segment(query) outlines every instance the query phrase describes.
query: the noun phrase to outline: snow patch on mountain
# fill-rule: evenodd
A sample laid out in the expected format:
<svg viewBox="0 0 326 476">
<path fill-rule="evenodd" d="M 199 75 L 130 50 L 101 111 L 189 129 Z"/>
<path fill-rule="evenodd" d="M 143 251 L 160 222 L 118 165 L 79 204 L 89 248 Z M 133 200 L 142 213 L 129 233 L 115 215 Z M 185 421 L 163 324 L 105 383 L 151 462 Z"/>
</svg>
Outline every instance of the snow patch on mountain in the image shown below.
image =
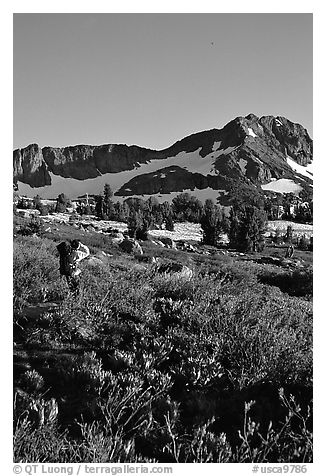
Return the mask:
<svg viewBox="0 0 326 476">
<path fill-rule="evenodd" d="M 71 178 L 65 178 L 50 172 L 51 184 L 46 186 L 33 188 L 25 183 L 18 182 L 18 188 L 20 195 L 34 196 L 39 195 L 43 198 L 54 199 L 61 193 L 63 193 L 69 198 L 76 198 L 87 193 L 90 194 L 99 194 L 103 192 L 104 186 L 107 182 L 110 185 L 113 192 L 117 191 L 122 185 L 126 183 L 132 178 L 140 173 L 140 169 L 136 169 L 131 171 L 125 171 L 118 173 L 107 173 L 91 179 L 79 180 Z"/>
<path fill-rule="evenodd" d="M 186 170 L 192 173 L 199 173 L 205 176 L 216 173 L 214 166 L 215 160 L 223 154 L 227 154 L 235 149 L 235 147 L 229 147 L 225 149 L 219 149 L 203 157 L 199 154 L 203 147 L 199 147 L 196 151 L 190 152 L 181 152 L 174 156 L 169 157 L 165 159 L 154 159 L 142 164 L 132 170 L 123 171 L 118 173 L 106 173 L 94 178 L 82 180 L 61 177 L 50 172 L 51 184 L 46 186 L 34 188 L 22 182 L 18 182 L 18 190 L 21 195 L 34 196 L 38 194 L 43 198 L 56 198 L 60 193 L 64 193 L 68 198 L 75 198 L 87 193 L 92 194 L 98 194 L 102 193 L 105 183 L 109 183 L 114 194 L 117 191 L 125 184 L 135 177 L 144 174 L 152 173 L 158 171 L 162 168 L 177 166 Z"/>
<path fill-rule="evenodd" d="M 244 159 L 239 159 L 239 162 L 238 163 L 241 170 L 244 175 L 246 174 L 246 167 L 248 163 L 248 161 Z"/>
<path fill-rule="evenodd" d="M 200 224 L 194 223 L 185 222 L 183 223 L 175 223 L 173 232 L 165 229 L 161 230 L 150 230 L 148 233 L 151 238 L 158 239 L 161 237 L 169 237 L 175 241 L 184 240 L 188 240 L 200 242 L 202 239 L 203 234 L 202 229 Z"/>
<path fill-rule="evenodd" d="M 253 137 L 257 137 L 257 136 L 250 127 L 249 129 L 248 127 L 248 134 Z"/>
<path fill-rule="evenodd" d="M 185 169 L 189 172 L 194 173 L 199 173 L 206 176 L 209 174 L 215 173 L 214 163 L 217 158 L 223 154 L 229 153 L 228 149 L 232 150 L 235 148 L 231 147 L 224 149 L 220 149 L 213 152 L 203 157 L 200 154 L 202 146 L 195 151 L 191 152 L 186 152 L 182 151 L 173 157 L 169 157 L 164 160 L 164 167 L 177 166 Z M 158 163 L 161 167 L 162 161 L 158 160 L 154 160 L 150 163 Z"/>
<path fill-rule="evenodd" d="M 306 171 L 310 174 L 311 174 L 311 178 L 313 178 L 313 162 L 309 163 L 306 167 Z"/>
<path fill-rule="evenodd" d="M 300 165 L 289 157 L 287 157 L 286 160 L 288 164 L 292 169 L 293 170 L 298 173 L 311 179 L 313 179 L 312 164 L 312 163 L 307 165 L 309 166 L 304 166 Z"/>
<path fill-rule="evenodd" d="M 219 149 L 220 145 L 221 145 L 221 141 L 215 141 L 212 147 L 212 151 L 217 151 L 215 150 Z"/>
<path fill-rule="evenodd" d="M 266 184 L 260 186 L 263 190 L 272 191 L 282 193 L 299 193 L 302 189 L 302 187 L 294 182 L 293 180 L 287 179 L 277 179 L 279 180 L 274 180 Z"/>
</svg>

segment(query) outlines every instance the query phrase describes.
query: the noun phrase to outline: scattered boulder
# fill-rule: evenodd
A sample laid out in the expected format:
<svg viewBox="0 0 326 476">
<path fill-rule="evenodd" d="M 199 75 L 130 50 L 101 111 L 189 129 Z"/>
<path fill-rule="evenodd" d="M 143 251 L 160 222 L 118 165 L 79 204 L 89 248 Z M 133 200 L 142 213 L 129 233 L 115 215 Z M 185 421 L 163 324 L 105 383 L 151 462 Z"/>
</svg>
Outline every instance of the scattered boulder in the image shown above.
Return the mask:
<svg viewBox="0 0 326 476">
<path fill-rule="evenodd" d="M 163 247 L 165 247 L 164 243 L 163 242 L 159 240 L 155 240 L 155 242 L 153 239 L 153 243 L 156 245 Z"/>
<path fill-rule="evenodd" d="M 192 244 L 182 241 L 178 243 L 178 248 L 183 251 L 190 252 L 197 252 L 197 250 Z"/>
<path fill-rule="evenodd" d="M 292 265 L 293 263 L 294 262 L 290 259 L 285 258 L 281 260 L 282 265 Z"/>
<path fill-rule="evenodd" d="M 157 259 L 154 263 L 154 265 L 156 272 L 160 274 L 171 275 L 177 276 L 177 277 L 189 280 L 193 277 L 193 271 L 187 266 L 177 263 L 171 262 L 173 263 L 160 263 Z"/>
<path fill-rule="evenodd" d="M 120 232 L 118 232 L 113 234 L 112 241 L 116 243 L 120 243 L 125 239 L 124 235 Z"/>
<path fill-rule="evenodd" d="M 124 239 L 119 245 L 119 246 L 121 250 L 130 254 L 138 254 L 142 255 L 143 251 L 138 241 L 132 238 L 124 238 Z"/>
<path fill-rule="evenodd" d="M 268 264 L 281 265 L 283 260 L 282 259 L 278 257 L 268 256 L 262 256 L 262 257 L 258 259 L 258 262 L 265 264 Z"/>
<path fill-rule="evenodd" d="M 93 256 L 87 260 L 88 264 L 93 265 L 91 266 L 103 265 L 103 260 L 100 258 L 96 256 Z"/>
<path fill-rule="evenodd" d="M 161 236 L 160 238 L 159 236 L 159 240 L 164 246 L 165 247 L 172 249 L 177 249 L 176 244 L 171 238 L 167 237 L 165 237 Z"/>
<path fill-rule="evenodd" d="M 134 270 L 132 271 L 142 272 L 142 273 L 147 270 L 146 266 L 145 266 L 141 264 L 135 263 L 137 264 L 134 264 L 132 268 Z"/>
<path fill-rule="evenodd" d="M 98 265 L 108 264 L 109 260 L 107 259 L 111 257 L 114 255 L 104 252 L 105 251 L 100 251 L 86 260 L 91 265 L 97 266 Z"/>
<path fill-rule="evenodd" d="M 137 258 L 139 262 L 149 264 L 153 264 L 157 262 L 157 258 L 156 258 L 152 256 L 144 255 L 138 255 Z"/>
<path fill-rule="evenodd" d="M 17 214 L 22 217 L 27 218 L 35 217 L 40 215 L 40 214 L 39 210 L 33 209 L 17 209 Z"/>
</svg>

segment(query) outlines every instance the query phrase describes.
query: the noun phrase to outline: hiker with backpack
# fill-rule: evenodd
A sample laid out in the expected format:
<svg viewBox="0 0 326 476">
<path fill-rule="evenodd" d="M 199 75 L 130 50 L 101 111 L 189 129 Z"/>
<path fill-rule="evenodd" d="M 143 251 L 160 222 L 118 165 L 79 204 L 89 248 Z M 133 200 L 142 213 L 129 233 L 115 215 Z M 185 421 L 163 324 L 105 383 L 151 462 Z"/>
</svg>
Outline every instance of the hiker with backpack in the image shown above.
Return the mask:
<svg viewBox="0 0 326 476">
<path fill-rule="evenodd" d="M 289 245 L 286 251 L 285 259 L 286 258 L 292 258 L 294 253 L 294 248 L 292 244 L 290 245 Z"/>
<path fill-rule="evenodd" d="M 71 243 L 64 242 L 60 243 L 57 247 L 59 253 L 60 259 L 60 274 L 66 277 L 67 282 L 70 290 L 73 294 L 77 295 L 79 293 L 80 275 L 81 271 L 78 265 L 79 262 L 89 256 L 90 252 L 88 247 L 84 245 L 78 240 L 72 240 Z"/>
</svg>

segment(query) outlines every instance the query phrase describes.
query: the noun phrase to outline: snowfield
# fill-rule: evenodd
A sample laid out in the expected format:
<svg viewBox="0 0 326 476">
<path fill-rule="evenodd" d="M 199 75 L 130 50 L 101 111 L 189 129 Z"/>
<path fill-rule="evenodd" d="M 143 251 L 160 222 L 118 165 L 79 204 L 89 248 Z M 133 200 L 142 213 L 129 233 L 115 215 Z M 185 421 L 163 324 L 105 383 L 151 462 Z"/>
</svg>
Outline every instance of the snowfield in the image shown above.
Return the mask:
<svg viewBox="0 0 326 476">
<path fill-rule="evenodd" d="M 298 164 L 293 160 L 291 158 L 287 157 L 286 159 L 288 164 L 292 169 L 293 170 L 298 173 L 311 179 L 313 179 L 313 171 L 312 167 L 313 163 L 309 164 L 307 165 L 309 166 L 302 166 Z"/>
<path fill-rule="evenodd" d="M 83 226 L 93 226 L 98 232 L 102 232 L 111 229 L 115 229 L 121 232 L 126 232 L 128 227 L 127 224 L 123 222 L 119 222 L 111 220 L 97 220 L 95 215 L 84 215 L 76 219 L 76 223 Z M 63 223 L 68 224 L 71 215 L 64 213 L 54 213 L 40 218 L 46 223 Z"/>
<path fill-rule="evenodd" d="M 238 162 L 239 166 L 241 170 L 244 175 L 246 174 L 246 169 L 248 162 L 247 160 L 240 158 Z"/>
<path fill-rule="evenodd" d="M 175 241 L 181 241 L 179 240 L 199 242 L 202 240 L 202 230 L 200 224 L 186 222 L 181 223 L 175 223 L 174 231 L 169 231 L 164 229 L 152 230 L 149 231 L 149 237 L 155 239 L 159 239 L 159 237 L 168 237 Z M 84 226 L 87 230 L 87 226 L 92 225 L 98 233 L 102 233 L 111 229 L 115 229 L 122 233 L 127 231 L 128 227 L 126 223 L 109 220 L 97 220 L 94 215 L 85 216 L 85 215 L 77 220 L 78 224 Z M 313 225 L 307 224 L 302 224 L 294 222 L 282 220 L 277 220 L 273 221 L 269 221 L 267 226 L 266 237 L 273 233 L 278 229 L 285 233 L 288 226 L 291 225 L 293 229 L 294 236 L 300 236 L 304 234 L 308 237 L 313 236 Z M 55 213 L 44 217 L 40 217 L 44 222 L 49 224 L 62 223 L 68 224 L 71 215 L 63 213 Z M 228 241 L 227 235 L 223 234 L 221 237 L 221 242 L 227 243 Z"/>
<path fill-rule="evenodd" d="M 248 134 L 253 137 L 257 137 L 257 136 L 250 127 L 249 129 L 248 127 Z"/>
<path fill-rule="evenodd" d="M 206 176 L 210 174 L 216 175 L 214 166 L 215 160 L 224 154 L 232 152 L 237 147 L 229 147 L 225 149 L 218 149 L 220 142 L 215 142 L 213 146 L 213 151 L 204 157 L 200 157 L 201 146 L 195 152 L 181 152 L 174 156 L 169 157 L 165 159 L 154 159 L 140 165 L 132 170 L 124 171 L 117 173 L 107 173 L 91 179 L 79 180 L 71 178 L 65 178 L 50 172 L 51 180 L 51 185 L 33 188 L 22 182 L 18 182 L 18 188 L 20 195 L 24 195 L 33 197 L 38 194 L 45 199 L 56 198 L 60 193 L 64 193 L 68 198 L 76 198 L 87 193 L 90 194 L 98 194 L 102 193 L 105 183 L 109 183 L 113 192 L 114 193 L 133 178 L 140 175 L 156 172 L 163 168 L 177 166 L 186 170 L 192 173 L 199 173 Z M 117 200 L 122 198 L 112 197 Z"/>
<path fill-rule="evenodd" d="M 169 237 L 175 241 L 182 240 L 190 240 L 199 242 L 202 238 L 202 230 L 200 224 L 196 224 L 187 222 L 175 224 L 175 230 L 172 232 L 164 229 L 156 230 L 149 230 L 149 236 L 157 240 L 160 236 Z M 127 223 L 110 220 L 97 220 L 94 215 L 82 216 L 77 220 L 78 224 L 83 226 L 87 226 L 91 225 L 100 233 L 110 229 L 115 229 L 122 233 L 128 230 Z M 55 213 L 41 218 L 44 222 L 49 224 L 62 223 L 68 224 L 70 216 L 69 214 L 61 213 Z"/>
<path fill-rule="evenodd" d="M 162 230 L 151 230 L 149 233 L 150 237 L 155 238 L 163 237 L 168 237 L 175 241 L 185 240 L 183 241 L 189 240 L 199 242 L 202 240 L 202 230 L 200 224 L 184 222 L 185 223 L 176 223 L 174 227 L 175 229 L 174 231 Z"/>
<path fill-rule="evenodd" d="M 308 224 L 304 224 L 283 220 L 277 220 L 273 221 L 269 221 L 268 223 L 267 230 L 269 232 L 275 232 L 277 228 L 283 232 L 286 232 L 286 230 L 289 225 L 292 226 L 294 236 L 300 236 L 304 234 L 308 237 L 312 236 L 313 234 L 313 225 Z"/>
<path fill-rule="evenodd" d="M 265 190 L 277 192 L 282 193 L 288 193 L 292 192 L 295 193 L 299 193 L 302 189 L 302 187 L 294 182 L 293 180 L 287 179 L 278 179 L 270 182 L 261 186 L 262 189 Z"/>
</svg>

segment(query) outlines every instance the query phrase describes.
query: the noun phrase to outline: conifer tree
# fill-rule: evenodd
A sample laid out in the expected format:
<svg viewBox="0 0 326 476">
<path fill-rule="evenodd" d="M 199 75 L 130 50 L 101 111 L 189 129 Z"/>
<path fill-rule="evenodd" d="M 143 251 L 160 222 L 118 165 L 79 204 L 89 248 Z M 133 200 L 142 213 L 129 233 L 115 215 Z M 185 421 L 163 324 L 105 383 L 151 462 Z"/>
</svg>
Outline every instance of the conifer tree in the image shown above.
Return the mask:
<svg viewBox="0 0 326 476">
<path fill-rule="evenodd" d="M 170 231 L 174 231 L 174 226 L 173 215 L 171 211 L 166 217 L 165 220 L 165 224 L 166 230 Z"/>
<path fill-rule="evenodd" d="M 203 212 L 200 223 L 203 230 L 203 243 L 213 246 L 216 246 L 222 232 L 223 232 L 224 228 L 223 216 L 221 208 L 214 204 L 213 200 L 207 199 L 205 202 Z"/>
<path fill-rule="evenodd" d="M 113 218 L 118 221 L 123 222 L 126 220 L 125 210 L 123 204 L 119 201 L 114 204 L 114 209 Z"/>
<path fill-rule="evenodd" d="M 97 195 L 99 196 L 95 196 L 95 213 L 98 219 L 102 220 L 104 216 L 103 205 L 103 196 L 101 195 Z"/>
<path fill-rule="evenodd" d="M 143 212 L 132 209 L 130 212 L 128 219 L 128 233 L 130 237 L 135 238 L 140 235 L 139 234 L 140 230 L 141 230 L 143 225 L 143 220 L 142 213 Z"/>
<path fill-rule="evenodd" d="M 106 219 L 112 219 L 114 215 L 114 204 L 111 198 L 113 195 L 111 188 L 109 184 L 105 184 L 103 194 L 103 217 Z"/>
<path fill-rule="evenodd" d="M 40 212 L 40 216 L 41 214 L 43 216 L 48 214 L 48 208 L 42 203 L 41 198 L 39 195 L 36 195 L 33 200 L 34 208 Z"/>
<path fill-rule="evenodd" d="M 235 248 L 240 251 L 258 251 L 263 248 L 264 240 L 263 235 L 265 231 L 267 219 L 264 210 L 251 205 L 245 206 L 234 206 L 231 208 L 230 219 L 230 228 L 229 233 L 230 247 Z"/>
<path fill-rule="evenodd" d="M 292 244 L 293 236 L 293 228 L 290 224 L 287 228 L 286 236 L 285 241 L 290 244 Z"/>
<path fill-rule="evenodd" d="M 160 216 L 162 217 L 162 223 L 166 224 L 165 225 L 166 230 L 170 231 L 174 231 L 174 220 L 173 211 L 171 206 L 168 201 L 164 201 L 164 202 L 160 204 L 159 209 Z M 160 225 L 161 223 L 157 223 Z"/>
<path fill-rule="evenodd" d="M 202 202 L 194 196 L 186 192 L 177 195 L 172 201 L 172 208 L 175 219 L 179 221 L 188 221 L 196 223 L 200 222 L 200 220 L 203 208 Z"/>
<path fill-rule="evenodd" d="M 55 212 L 61 213 L 66 212 L 67 207 L 69 203 L 68 202 L 68 198 L 62 193 L 60 194 L 59 194 L 57 198 Z"/>
</svg>

